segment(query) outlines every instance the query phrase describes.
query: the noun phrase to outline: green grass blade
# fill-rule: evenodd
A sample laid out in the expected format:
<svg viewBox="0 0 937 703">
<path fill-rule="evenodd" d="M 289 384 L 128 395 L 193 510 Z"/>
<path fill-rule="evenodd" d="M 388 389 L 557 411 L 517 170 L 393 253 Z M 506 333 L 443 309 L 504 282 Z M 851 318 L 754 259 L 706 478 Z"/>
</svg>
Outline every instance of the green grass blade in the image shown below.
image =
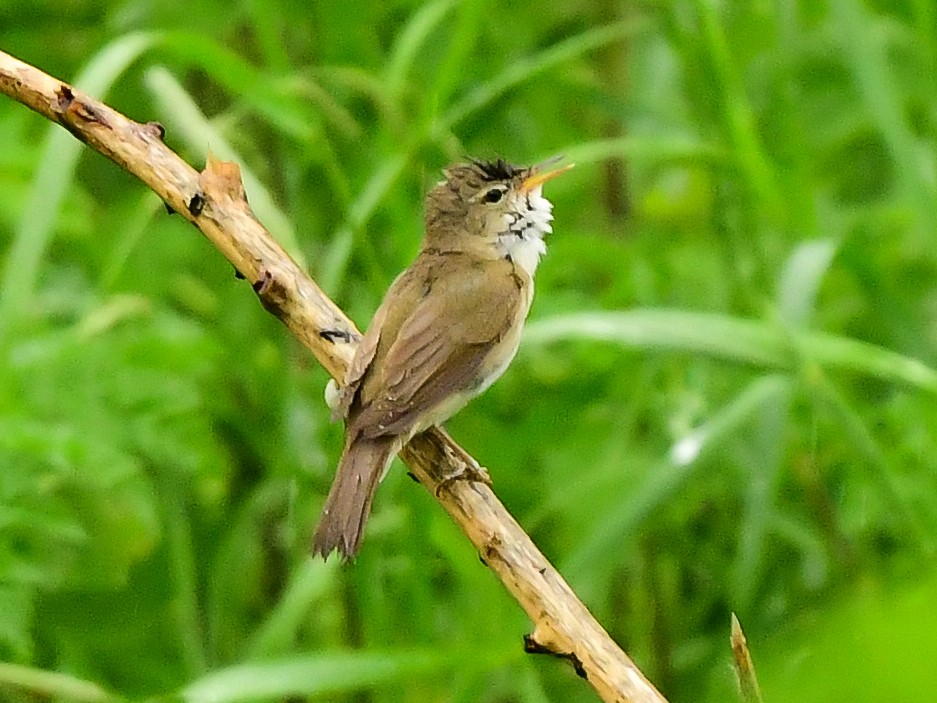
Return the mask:
<svg viewBox="0 0 937 703">
<path fill-rule="evenodd" d="M 561 150 L 566 162 L 579 164 L 600 163 L 609 159 L 623 157 L 658 162 L 687 162 L 711 164 L 720 164 L 726 161 L 727 155 L 724 150 L 714 145 L 690 140 L 685 138 L 667 137 L 654 138 L 646 137 L 624 137 L 620 138 L 591 141 L 573 145 Z"/>
<path fill-rule="evenodd" d="M 439 121 L 433 132 L 434 138 L 438 138 L 446 134 L 458 123 L 512 89 L 536 76 L 589 52 L 615 42 L 624 40 L 646 29 L 646 23 L 627 21 L 608 25 L 589 30 L 558 43 L 538 54 L 514 63 L 490 81 L 480 86 L 449 109 Z"/>
<path fill-rule="evenodd" d="M 222 159 L 238 163 L 252 209 L 259 219 L 298 263 L 303 264 L 302 254 L 293 226 L 286 214 L 277 206 L 271 193 L 247 165 L 244 159 L 235 151 L 217 128 L 206 118 L 190 95 L 168 70 L 162 67 L 154 67 L 146 72 L 144 80 L 163 114 L 168 115 L 169 121 L 175 132 L 183 137 L 189 150 L 204 157 L 209 151 Z"/>
<path fill-rule="evenodd" d="M 489 654 L 466 656 L 466 652 L 417 652 L 398 651 L 391 653 L 377 653 L 371 652 L 316 654 L 272 662 L 239 665 L 210 674 L 187 686 L 181 693 L 181 699 L 187 703 L 238 703 L 242 701 L 282 700 L 290 697 L 311 696 L 370 689 L 397 683 L 418 682 L 423 678 L 454 669 L 464 670 L 464 666 L 486 668 L 498 662 L 497 658 Z"/>
<path fill-rule="evenodd" d="M 166 576 L 175 595 L 172 612 L 180 655 L 189 675 L 195 675 L 206 670 L 208 658 L 206 653 L 205 636 L 201 614 L 200 591 L 197 585 L 197 563 L 195 557 L 191 520 L 181 495 L 182 490 L 176 480 L 168 476 L 158 476 L 158 481 L 162 515 L 161 520 L 164 527 L 168 559 L 168 571 Z"/>
<path fill-rule="evenodd" d="M 846 371 L 866 375 L 937 395 L 937 371 L 918 360 L 865 342 L 821 332 L 788 330 L 762 321 L 738 319 L 727 315 L 656 309 L 638 309 L 625 312 L 597 312 L 562 315 L 531 322 L 525 332 L 525 344 L 547 344 L 562 340 L 608 341 L 636 349 L 673 351 L 704 355 L 752 365 L 792 371 L 812 363 L 831 370 Z"/>
<path fill-rule="evenodd" d="M 701 18 L 702 32 L 715 72 L 715 79 L 722 92 L 721 98 L 728 132 L 734 148 L 734 156 L 760 201 L 770 212 L 778 213 L 783 210 L 782 200 L 775 176 L 775 171 L 764 149 L 757 127 L 753 109 L 746 95 L 723 30 L 715 3 L 711 0 L 697 0 L 696 5 Z"/>
<path fill-rule="evenodd" d="M 394 46 L 385 71 L 386 91 L 391 97 L 398 98 L 404 89 L 408 75 L 416 61 L 421 50 L 448 14 L 458 4 L 453 0 L 438 0 L 425 5 L 416 12 L 401 32 Z"/>
<path fill-rule="evenodd" d="M 0 690 L 18 689 L 30 695 L 26 698 L 40 697 L 64 700 L 76 703 L 120 703 L 123 699 L 94 683 L 69 675 L 0 661 Z"/>
<path fill-rule="evenodd" d="M 861 3 L 850 0 L 832 0 L 829 4 L 834 25 L 841 27 L 842 47 L 846 54 L 846 61 L 862 97 L 888 147 L 891 157 L 910 206 L 915 212 L 916 225 L 932 256 L 935 251 L 932 226 L 933 214 L 937 199 L 931 171 L 931 160 L 924 156 L 904 113 L 904 102 L 898 92 L 899 81 L 889 67 L 888 48 L 883 41 L 884 35 L 876 25 L 884 21 L 874 19 Z"/>
<path fill-rule="evenodd" d="M 788 392 L 789 381 L 772 374 L 755 381 L 727 405 L 713 414 L 710 420 L 673 445 L 669 457 L 648 471 L 645 480 L 631 492 L 623 497 L 621 504 L 600 522 L 593 533 L 584 537 L 560 570 L 572 580 L 595 564 L 602 563 L 606 555 L 618 549 L 624 536 L 631 535 L 644 520 L 662 505 L 694 476 L 697 468 L 703 464 L 700 460 L 717 449 L 724 441 L 733 436 L 763 408 L 771 405 L 780 397 Z"/>
<path fill-rule="evenodd" d="M 461 83 L 463 67 L 472 60 L 473 50 L 480 35 L 479 27 L 485 7 L 476 0 L 461 0 L 454 18 L 454 28 L 442 45 L 444 51 L 430 87 L 423 101 L 422 110 L 424 118 L 421 122 L 425 124 L 430 121 L 450 104 L 451 98 Z"/>
<path fill-rule="evenodd" d="M 780 279 L 777 305 L 781 315 L 790 325 L 805 326 L 810 322 L 814 307 L 817 291 L 837 251 L 837 244 L 829 239 L 805 241 L 799 244 L 785 263 Z"/>
<path fill-rule="evenodd" d="M 165 212 L 163 201 L 151 191 L 145 191 L 139 198 L 136 205 L 131 209 L 120 230 L 115 233 L 115 240 L 109 251 L 99 279 L 99 283 L 102 290 L 106 291 L 112 287 L 124 269 L 128 260 L 144 235 L 147 227 L 157 213 Z"/>
<path fill-rule="evenodd" d="M 185 32 L 169 32 L 164 35 L 160 44 L 161 48 L 182 63 L 197 66 L 227 90 L 264 117 L 281 132 L 298 141 L 311 141 L 316 135 L 315 113 L 309 110 L 306 101 L 283 90 L 279 77 L 260 70 L 236 53 L 200 34 Z"/>
<path fill-rule="evenodd" d="M 934 536 L 933 525 L 927 525 L 917 502 L 918 488 L 901 481 L 901 473 L 894 464 L 890 453 L 884 448 L 848 399 L 827 379 L 821 377 L 817 385 L 822 400 L 827 408 L 833 411 L 838 419 L 838 425 L 845 436 L 849 437 L 857 452 L 868 461 L 872 480 L 876 483 L 882 496 L 890 503 L 894 514 L 907 528 L 909 533 L 913 534 L 915 543 L 929 559 L 937 548 Z"/>
<path fill-rule="evenodd" d="M 0 278 L 0 341 L 5 337 L 5 331 L 13 321 L 27 311 L 34 293 L 42 260 L 53 234 L 65 194 L 73 178 L 78 160 L 85 147 L 69 133 L 54 125 L 49 127 L 47 140 L 38 164 L 35 177 Z M 131 64 L 156 43 L 159 35 L 152 33 L 134 33 L 122 36 L 106 46 L 87 63 L 74 81 L 75 85 L 95 97 L 104 99 L 113 83 L 124 73 Z"/>
<path fill-rule="evenodd" d="M 744 470 L 747 474 L 742 491 L 744 495 L 744 507 L 739 530 L 739 543 L 734 565 L 733 607 L 745 612 L 752 606 L 759 588 L 765 560 L 770 551 L 767 541 L 778 501 L 778 490 L 785 467 L 784 444 L 788 435 L 787 430 L 790 412 L 792 385 L 790 378 L 776 376 L 770 380 L 776 384 L 774 390 L 749 416 L 750 438 L 739 450 Z"/>
<path fill-rule="evenodd" d="M 267 67 L 279 72 L 286 72 L 290 70 L 290 56 L 284 45 L 282 32 L 283 28 L 280 23 L 282 16 L 280 8 L 263 0 L 248 0 L 246 4 L 250 17 L 252 26 L 257 36 L 257 42 Z"/>
<path fill-rule="evenodd" d="M 527 326 L 524 336 L 524 345 L 542 345 L 564 340 L 607 341 L 633 348 L 690 352 L 759 366 L 784 367 L 790 360 L 790 345 L 779 343 L 778 336 L 773 329 L 760 322 L 742 320 L 723 315 L 669 310 L 637 309 L 624 312 L 586 312 L 555 316 L 534 321 Z"/>
<path fill-rule="evenodd" d="M 373 173 L 360 194 L 355 198 L 350 207 L 347 222 L 334 233 L 322 265 L 316 273 L 316 277 L 324 291 L 332 295 L 336 295 L 342 283 L 352 250 L 355 233 L 363 229 L 383 199 L 404 172 L 409 158 L 407 154 L 400 153 L 390 157 Z"/>
<path fill-rule="evenodd" d="M 248 659 L 257 659 L 289 651 L 295 640 L 296 633 L 305 622 L 314 603 L 323 598 L 334 581 L 333 573 L 340 567 L 334 559 L 326 564 L 318 560 L 305 559 L 296 568 L 283 594 L 272 611 L 267 615 L 263 624 L 253 635 L 246 651 Z"/>
</svg>

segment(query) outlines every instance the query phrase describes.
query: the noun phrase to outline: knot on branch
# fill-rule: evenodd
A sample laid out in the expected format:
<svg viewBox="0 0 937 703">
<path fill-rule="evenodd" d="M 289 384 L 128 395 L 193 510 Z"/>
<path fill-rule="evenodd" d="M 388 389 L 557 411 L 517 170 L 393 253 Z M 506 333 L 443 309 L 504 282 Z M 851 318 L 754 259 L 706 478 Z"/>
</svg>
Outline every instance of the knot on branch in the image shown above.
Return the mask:
<svg viewBox="0 0 937 703">
<path fill-rule="evenodd" d="M 529 654 L 544 654 L 569 661 L 572 665 L 577 675 L 583 679 L 588 680 L 588 676 L 585 668 L 582 662 L 576 654 L 572 652 L 561 652 L 554 649 L 537 641 L 532 633 L 524 636 L 524 651 Z"/>
<path fill-rule="evenodd" d="M 83 141 L 88 141 L 79 129 L 83 124 L 91 123 L 103 126 L 108 129 L 112 128 L 107 119 L 104 112 L 93 104 L 91 100 L 85 100 L 75 94 L 74 90 L 67 84 L 61 83 L 55 92 L 55 100 L 52 106 L 55 112 L 58 122 L 76 136 Z"/>
<path fill-rule="evenodd" d="M 263 268 L 260 274 L 260 278 L 252 283 L 252 288 L 257 295 L 264 309 L 282 320 L 289 300 L 289 290 L 269 269 Z"/>
</svg>

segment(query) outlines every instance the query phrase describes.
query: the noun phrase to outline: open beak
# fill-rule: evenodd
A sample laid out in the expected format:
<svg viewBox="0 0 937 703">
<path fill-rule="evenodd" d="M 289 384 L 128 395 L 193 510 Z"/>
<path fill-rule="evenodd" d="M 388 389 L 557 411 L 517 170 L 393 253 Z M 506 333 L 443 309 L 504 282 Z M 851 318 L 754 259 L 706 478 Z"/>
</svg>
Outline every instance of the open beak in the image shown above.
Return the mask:
<svg viewBox="0 0 937 703">
<path fill-rule="evenodd" d="M 573 168 L 576 164 L 569 164 L 562 167 L 541 173 L 538 173 L 539 169 L 556 162 L 560 157 L 555 157 L 535 166 L 531 168 L 531 173 L 521 184 L 518 191 L 523 194 L 527 193 L 548 181 L 568 171 Z"/>
</svg>

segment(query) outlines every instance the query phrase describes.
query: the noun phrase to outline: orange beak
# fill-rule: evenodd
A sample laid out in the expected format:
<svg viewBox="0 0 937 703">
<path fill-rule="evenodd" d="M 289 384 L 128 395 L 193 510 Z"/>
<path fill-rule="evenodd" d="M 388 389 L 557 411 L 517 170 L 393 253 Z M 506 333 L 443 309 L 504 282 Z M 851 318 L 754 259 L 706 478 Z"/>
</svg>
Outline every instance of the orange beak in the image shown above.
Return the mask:
<svg viewBox="0 0 937 703">
<path fill-rule="evenodd" d="M 523 194 L 528 192 L 550 180 L 568 171 L 573 168 L 576 164 L 569 164 L 553 170 L 542 173 L 535 173 L 540 166 L 548 164 L 556 159 L 552 159 L 542 164 L 532 167 L 531 173 L 521 184 L 518 191 Z"/>
</svg>

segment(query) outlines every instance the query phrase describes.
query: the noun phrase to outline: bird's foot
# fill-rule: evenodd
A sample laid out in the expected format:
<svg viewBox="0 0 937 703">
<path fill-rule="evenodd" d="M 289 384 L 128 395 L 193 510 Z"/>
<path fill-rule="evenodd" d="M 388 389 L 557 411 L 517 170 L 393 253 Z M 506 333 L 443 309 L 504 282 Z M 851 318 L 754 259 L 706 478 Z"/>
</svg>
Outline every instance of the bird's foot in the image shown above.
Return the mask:
<svg viewBox="0 0 937 703">
<path fill-rule="evenodd" d="M 450 488 L 452 484 L 458 481 L 467 481 L 475 483 L 481 483 L 489 487 L 492 487 L 492 481 L 488 470 L 477 463 L 471 456 L 464 452 L 458 452 L 457 454 L 461 460 L 458 463 L 460 467 L 457 471 L 443 478 L 437 485 L 435 489 L 435 495 L 438 497 L 442 491 Z"/>
</svg>

